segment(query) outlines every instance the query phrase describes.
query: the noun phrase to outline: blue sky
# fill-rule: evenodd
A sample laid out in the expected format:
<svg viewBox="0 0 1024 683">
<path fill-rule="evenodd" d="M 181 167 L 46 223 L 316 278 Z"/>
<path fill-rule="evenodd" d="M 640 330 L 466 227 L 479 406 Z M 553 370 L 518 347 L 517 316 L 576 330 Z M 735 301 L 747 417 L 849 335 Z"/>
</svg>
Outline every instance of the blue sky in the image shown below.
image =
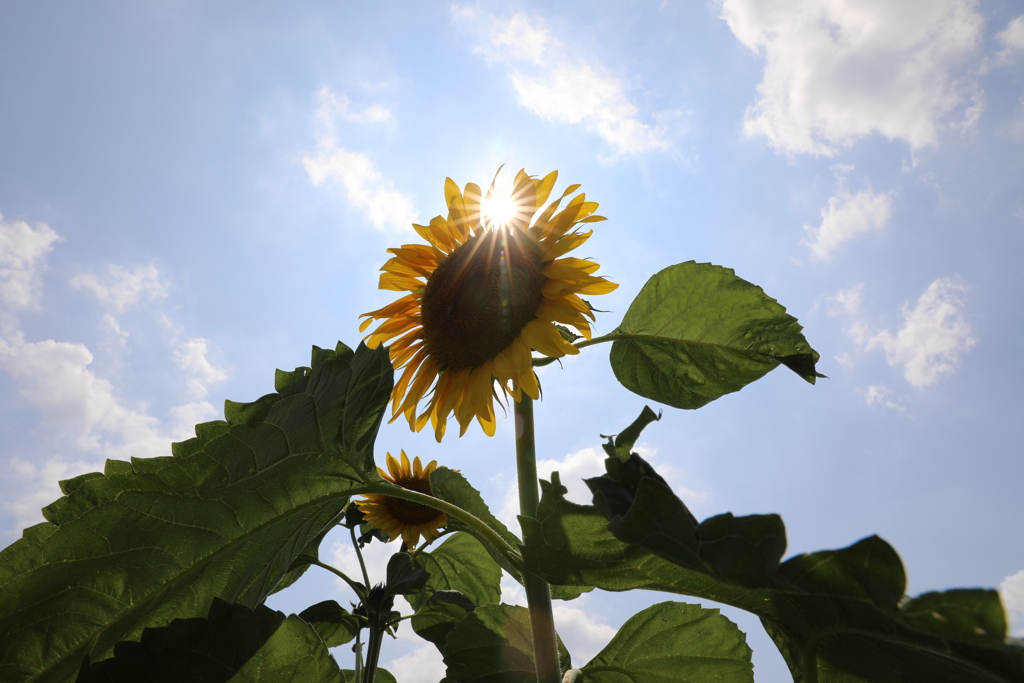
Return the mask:
<svg viewBox="0 0 1024 683">
<path fill-rule="evenodd" d="M 207 3 L 167 0 L 149 3 L 8 3 L 0 7 L 0 519 L 4 545 L 60 494 L 55 481 L 101 468 L 104 459 L 167 455 L 170 441 L 189 437 L 193 423 L 219 418 L 223 399 L 252 400 L 272 389 L 273 370 L 307 364 L 311 344 L 358 343 L 357 316 L 393 299 L 375 286 L 388 247 L 419 240 L 408 225 L 444 212 L 442 182 L 489 182 L 499 164 L 541 175 L 558 168 L 561 186 L 578 182 L 606 217 L 584 249 L 621 288 L 600 300 L 599 333 L 612 330 L 649 275 L 690 258 L 728 266 L 778 299 L 800 320 L 828 378 L 811 387 L 783 369 L 694 413 L 668 409 L 639 444 L 699 516 L 781 512 L 793 553 L 843 546 L 875 532 L 895 545 L 908 569 L 910 594 L 959 586 L 1002 587 L 1018 633 L 1024 630 L 1024 504 L 1020 428 L 1024 278 L 1024 14 L 1012 0 L 770 1 L 526 3 Z M 603 345 L 541 371 L 545 400 L 537 406 L 540 457 L 574 482 L 601 472 L 600 437 L 628 425 L 646 403 L 614 382 Z M 382 430 L 378 454 L 400 450 L 462 470 L 510 522 L 513 444 L 507 421 L 490 440 L 475 429 L 442 445 L 397 423 Z M 586 662 L 637 607 L 637 596 L 600 594 L 560 607 L 559 626 L 578 661 Z M 405 682 L 438 680 L 441 670 L 433 648 L 405 637 L 388 645 L 383 661 Z M 324 598 L 350 599 L 333 578 L 312 572 L 272 605 L 293 612 Z M 750 634 L 759 682 L 788 681 L 784 666 L 754 619 L 729 611 Z M 323 552 L 341 565 L 351 562 L 341 538 L 328 537 Z"/>
</svg>

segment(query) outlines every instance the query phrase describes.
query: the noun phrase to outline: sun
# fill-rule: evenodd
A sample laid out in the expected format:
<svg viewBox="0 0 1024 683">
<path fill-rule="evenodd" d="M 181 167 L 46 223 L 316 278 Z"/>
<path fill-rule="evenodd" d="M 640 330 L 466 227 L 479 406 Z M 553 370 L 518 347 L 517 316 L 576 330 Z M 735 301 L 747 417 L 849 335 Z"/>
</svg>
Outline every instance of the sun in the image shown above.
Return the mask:
<svg viewBox="0 0 1024 683">
<path fill-rule="evenodd" d="M 523 208 L 510 192 L 503 188 L 495 190 L 483 199 L 481 206 L 482 222 L 488 228 L 499 228 L 510 224 L 523 212 Z"/>
</svg>

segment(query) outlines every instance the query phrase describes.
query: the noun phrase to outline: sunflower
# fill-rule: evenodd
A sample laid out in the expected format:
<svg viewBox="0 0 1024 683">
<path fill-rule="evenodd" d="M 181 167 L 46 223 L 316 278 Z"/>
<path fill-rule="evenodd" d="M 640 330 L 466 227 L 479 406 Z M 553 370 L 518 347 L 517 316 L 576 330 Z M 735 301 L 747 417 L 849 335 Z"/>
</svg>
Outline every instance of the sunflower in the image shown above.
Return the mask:
<svg viewBox="0 0 1024 683">
<path fill-rule="evenodd" d="M 447 526 L 447 514 L 424 505 L 382 494 L 367 494 L 363 500 L 356 503 L 368 522 L 389 536 L 389 541 L 401 537 L 410 550 L 416 547 L 421 534 L 426 544 L 438 538 L 440 528 Z M 378 466 L 378 472 L 388 481 L 403 488 L 432 496 L 429 480 L 430 474 L 437 468 L 437 461 L 432 461 L 423 468 L 419 456 L 411 464 L 403 449 L 400 463 L 388 452 L 386 459 L 388 473 Z"/>
<path fill-rule="evenodd" d="M 580 225 L 605 219 L 593 213 L 599 205 L 578 193 L 559 211 L 560 204 L 580 187 L 574 184 L 540 212 L 555 185 L 557 171 L 538 179 L 519 171 L 508 194 L 496 190 L 494 181 L 485 196 L 478 185 L 469 182 L 462 191 L 449 177 L 444 186 L 448 217 L 437 216 L 427 225 L 412 225 L 428 244 L 409 244 L 387 250 L 393 255 L 381 269 L 380 289 L 409 293 L 381 309 L 366 314 L 359 330 L 365 331 L 375 319 L 384 321 L 365 338 L 371 348 L 387 343 L 393 366 L 404 369 L 392 392 L 393 421 L 403 414 L 414 431 L 420 431 L 429 420 L 440 443 L 449 416 L 455 414 L 462 435 L 475 417 L 487 435 L 495 434 L 494 400 L 498 389 L 520 402 L 523 393 L 537 400 L 541 389 L 532 365 L 532 351 L 556 358 L 580 352 L 565 337 L 557 324 L 570 325 L 589 340 L 593 310 L 580 296 L 611 293 L 618 285 L 594 275 L 600 265 L 590 260 L 563 256 L 585 242 L 593 233 Z"/>
</svg>

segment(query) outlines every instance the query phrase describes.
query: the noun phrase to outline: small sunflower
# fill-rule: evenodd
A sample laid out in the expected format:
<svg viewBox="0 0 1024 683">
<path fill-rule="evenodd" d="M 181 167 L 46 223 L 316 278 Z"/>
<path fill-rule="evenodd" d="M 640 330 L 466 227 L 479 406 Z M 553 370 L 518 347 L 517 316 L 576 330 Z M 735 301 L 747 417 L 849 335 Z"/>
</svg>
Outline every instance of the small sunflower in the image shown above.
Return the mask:
<svg viewBox="0 0 1024 683">
<path fill-rule="evenodd" d="M 444 188 L 448 217 L 436 216 L 429 224 L 412 226 L 429 244 L 411 244 L 387 250 L 394 256 L 383 265 L 379 288 L 409 293 L 377 311 L 363 314 L 362 332 L 375 320 L 383 321 L 366 339 L 371 349 L 387 342 L 393 366 L 405 369 L 393 388 L 393 420 L 404 414 L 414 432 L 421 430 L 429 419 L 440 442 L 449 416 L 454 413 L 463 435 L 474 417 L 489 436 L 495 434 L 496 422 L 493 401 L 499 388 L 519 402 L 523 394 L 539 399 L 539 383 L 532 366 L 532 351 L 556 358 L 580 351 L 564 338 L 556 323 L 574 326 L 583 337 L 591 339 L 592 310 L 579 296 L 611 293 L 618 285 L 594 275 L 600 265 L 587 259 L 562 257 L 589 239 L 593 230 L 582 231 L 580 225 L 605 219 L 593 213 L 599 205 L 577 194 L 559 211 L 560 203 L 580 187 L 574 184 L 540 212 L 555 185 L 557 171 L 538 179 L 519 171 L 508 194 L 496 191 L 494 181 L 485 196 L 478 185 L 469 182 L 462 191 L 449 177 Z M 420 401 L 427 402 L 424 410 L 417 412 Z"/>
<path fill-rule="evenodd" d="M 421 535 L 427 544 L 439 537 L 439 529 L 447 526 L 447 515 L 428 506 L 381 494 L 367 494 L 364 500 L 355 503 L 367 520 L 376 528 L 388 535 L 389 541 L 401 537 L 410 550 L 416 547 Z M 403 449 L 400 463 L 388 452 L 386 459 L 389 473 L 378 467 L 378 472 L 388 481 L 402 488 L 433 496 L 428 478 L 437 466 L 437 461 L 432 461 L 423 468 L 419 457 L 414 458 L 412 465 Z"/>
</svg>

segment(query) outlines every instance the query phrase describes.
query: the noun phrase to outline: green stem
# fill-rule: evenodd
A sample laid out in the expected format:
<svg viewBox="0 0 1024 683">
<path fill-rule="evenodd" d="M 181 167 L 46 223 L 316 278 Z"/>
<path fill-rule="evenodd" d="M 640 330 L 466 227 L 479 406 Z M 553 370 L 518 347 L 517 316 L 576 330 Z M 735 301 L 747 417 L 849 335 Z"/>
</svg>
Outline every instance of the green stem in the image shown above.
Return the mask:
<svg viewBox="0 0 1024 683">
<path fill-rule="evenodd" d="M 524 571 L 523 576 L 530 615 L 538 683 L 560 683 L 561 677 L 553 616 L 550 588 L 546 581 L 531 572 Z M 515 404 L 516 451 L 521 516 L 536 518 L 539 501 L 533 409 L 533 400 L 524 394 L 522 400 Z M 529 538 L 524 538 L 524 553 L 530 553 Z"/>
<path fill-rule="evenodd" d="M 325 569 L 333 573 L 347 583 L 361 600 L 365 599 L 365 592 L 368 588 L 368 584 L 366 588 L 359 585 L 338 569 L 319 560 L 315 560 L 310 563 Z"/>
<path fill-rule="evenodd" d="M 384 635 L 384 629 L 374 623 L 370 628 L 364 667 L 364 679 L 363 683 L 374 683 L 375 676 Z"/>
<path fill-rule="evenodd" d="M 459 507 L 435 497 L 387 483 L 372 484 L 347 491 L 346 495 L 378 494 L 410 501 L 435 509 L 461 521 L 483 539 L 485 539 L 505 557 L 511 565 L 521 572 L 523 565 L 522 557 L 504 538 L 482 520 Z"/>
<path fill-rule="evenodd" d="M 597 337 L 591 339 L 578 342 L 573 344 L 576 348 L 581 349 L 596 344 L 615 341 L 625 339 L 635 339 L 639 335 L 626 335 L 610 333 L 610 334 Z M 542 358 L 535 358 L 532 363 L 534 367 L 539 367 L 547 365 L 559 359 L 553 357 L 546 357 Z"/>
<path fill-rule="evenodd" d="M 360 567 L 366 589 L 369 590 L 371 586 L 366 568 L 357 539 L 356 539 L 354 526 L 350 528 L 350 535 L 354 550 L 355 550 Z"/>
<path fill-rule="evenodd" d="M 818 683 L 817 649 L 817 645 L 816 641 L 812 641 L 805 646 L 803 652 L 803 672 L 804 674 L 803 683 Z"/>
</svg>

